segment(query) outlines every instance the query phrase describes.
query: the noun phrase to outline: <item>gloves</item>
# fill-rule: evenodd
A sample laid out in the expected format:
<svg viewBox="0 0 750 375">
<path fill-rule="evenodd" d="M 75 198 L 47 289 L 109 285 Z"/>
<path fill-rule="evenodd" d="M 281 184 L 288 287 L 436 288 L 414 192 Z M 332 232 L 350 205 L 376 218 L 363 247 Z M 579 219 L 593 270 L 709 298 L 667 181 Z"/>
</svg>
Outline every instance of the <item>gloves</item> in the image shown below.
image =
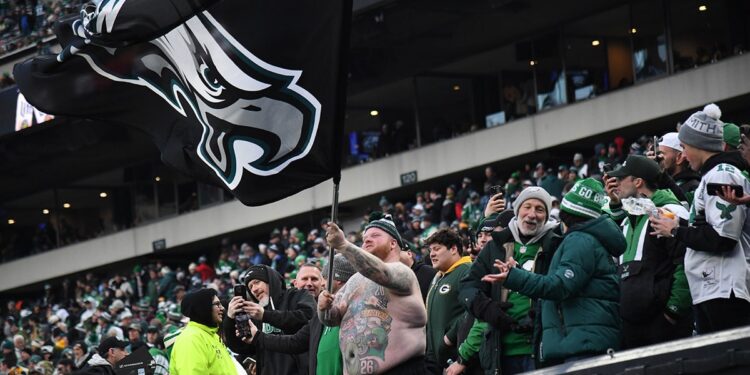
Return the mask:
<svg viewBox="0 0 750 375">
<path fill-rule="evenodd" d="M 479 319 L 486 322 L 495 328 L 504 331 L 509 331 L 517 322 L 505 312 L 514 305 L 508 302 L 500 302 L 491 300 L 486 297 L 483 298 L 477 297 L 472 305 L 472 314 Z"/>
</svg>

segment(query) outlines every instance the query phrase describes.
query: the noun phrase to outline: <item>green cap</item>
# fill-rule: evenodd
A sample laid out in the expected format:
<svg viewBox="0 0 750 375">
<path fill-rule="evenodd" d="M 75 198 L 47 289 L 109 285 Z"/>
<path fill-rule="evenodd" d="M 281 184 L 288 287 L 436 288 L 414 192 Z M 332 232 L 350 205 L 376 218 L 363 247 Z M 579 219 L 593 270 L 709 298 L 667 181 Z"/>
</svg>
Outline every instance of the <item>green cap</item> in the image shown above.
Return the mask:
<svg viewBox="0 0 750 375">
<path fill-rule="evenodd" d="M 724 142 L 734 148 L 738 148 L 741 141 L 740 133 L 740 129 L 737 125 L 730 123 L 725 123 L 723 127 L 723 138 Z"/>
<path fill-rule="evenodd" d="M 606 201 L 606 196 L 602 184 L 598 181 L 591 178 L 587 178 L 582 180 L 577 181 L 568 193 L 563 197 L 560 208 L 563 212 L 581 217 L 594 218 L 598 218 L 602 213 L 602 206 Z"/>
</svg>

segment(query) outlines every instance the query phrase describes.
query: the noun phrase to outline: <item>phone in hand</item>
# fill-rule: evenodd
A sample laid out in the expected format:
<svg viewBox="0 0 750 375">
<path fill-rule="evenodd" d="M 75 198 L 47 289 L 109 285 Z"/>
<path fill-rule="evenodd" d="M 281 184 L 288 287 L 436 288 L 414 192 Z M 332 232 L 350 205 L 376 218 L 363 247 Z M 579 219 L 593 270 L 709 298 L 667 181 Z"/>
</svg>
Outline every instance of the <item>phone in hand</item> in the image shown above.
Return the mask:
<svg viewBox="0 0 750 375">
<path fill-rule="evenodd" d="M 246 299 L 247 295 L 247 290 L 246 286 L 241 284 L 236 284 L 238 285 L 235 285 L 233 290 L 234 294 L 234 296 L 239 296 L 243 298 L 244 299 Z"/>
<path fill-rule="evenodd" d="M 743 187 L 739 185 L 727 184 L 711 183 L 706 184 L 706 193 L 711 196 L 720 196 L 723 187 L 728 187 L 732 189 L 737 197 L 741 197 L 744 195 L 744 191 Z"/>
<path fill-rule="evenodd" d="M 503 186 L 501 185 L 494 185 L 489 188 L 489 193 L 491 197 L 492 197 L 498 194 L 503 194 L 504 197 L 505 192 Z"/>
</svg>

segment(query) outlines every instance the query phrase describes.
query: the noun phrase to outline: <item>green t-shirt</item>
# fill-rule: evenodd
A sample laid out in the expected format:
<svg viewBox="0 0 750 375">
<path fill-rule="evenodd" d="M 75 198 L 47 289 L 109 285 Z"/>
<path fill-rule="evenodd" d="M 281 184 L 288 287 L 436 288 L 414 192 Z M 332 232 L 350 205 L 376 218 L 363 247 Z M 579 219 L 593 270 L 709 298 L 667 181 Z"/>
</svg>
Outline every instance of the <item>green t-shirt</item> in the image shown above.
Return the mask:
<svg viewBox="0 0 750 375">
<path fill-rule="evenodd" d="M 532 332 L 522 333 L 510 332 L 502 336 L 503 355 L 509 356 L 520 355 L 532 355 Z M 509 291 L 508 296 L 508 301 L 514 306 L 507 310 L 507 314 L 517 321 L 528 317 L 528 313 L 531 307 L 531 299 L 515 291 Z M 523 245 L 519 243 L 515 243 L 514 250 L 514 258 L 522 268 L 529 270 L 533 270 L 533 263 L 536 255 L 540 248 L 540 244 Z"/>
<path fill-rule="evenodd" d="M 319 374 L 325 374 L 338 375 L 343 374 L 343 359 L 339 345 L 339 333 L 340 327 L 329 327 L 325 326 L 318 345 L 316 373 Z"/>
</svg>

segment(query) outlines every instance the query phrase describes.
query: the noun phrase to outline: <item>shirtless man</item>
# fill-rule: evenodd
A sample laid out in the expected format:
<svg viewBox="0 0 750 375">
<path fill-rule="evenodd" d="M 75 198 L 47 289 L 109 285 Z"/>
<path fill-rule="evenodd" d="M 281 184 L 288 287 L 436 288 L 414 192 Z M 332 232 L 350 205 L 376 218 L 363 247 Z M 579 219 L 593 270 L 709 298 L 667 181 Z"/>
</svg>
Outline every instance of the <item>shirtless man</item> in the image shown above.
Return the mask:
<svg viewBox="0 0 750 375">
<path fill-rule="evenodd" d="M 326 239 L 330 245 L 344 255 L 359 273 L 354 274 L 341 291 L 334 297 L 325 290 L 319 295 L 318 312 L 321 321 L 328 326 L 341 326 L 339 338 L 344 364 L 344 374 L 424 374 L 424 356 L 426 344 L 425 328 L 426 312 L 415 274 L 398 259 L 403 243 L 392 221 L 387 218 L 371 221 L 365 229 L 363 236 L 363 249 L 347 241 L 342 231 L 334 223 L 329 223 Z"/>
</svg>

